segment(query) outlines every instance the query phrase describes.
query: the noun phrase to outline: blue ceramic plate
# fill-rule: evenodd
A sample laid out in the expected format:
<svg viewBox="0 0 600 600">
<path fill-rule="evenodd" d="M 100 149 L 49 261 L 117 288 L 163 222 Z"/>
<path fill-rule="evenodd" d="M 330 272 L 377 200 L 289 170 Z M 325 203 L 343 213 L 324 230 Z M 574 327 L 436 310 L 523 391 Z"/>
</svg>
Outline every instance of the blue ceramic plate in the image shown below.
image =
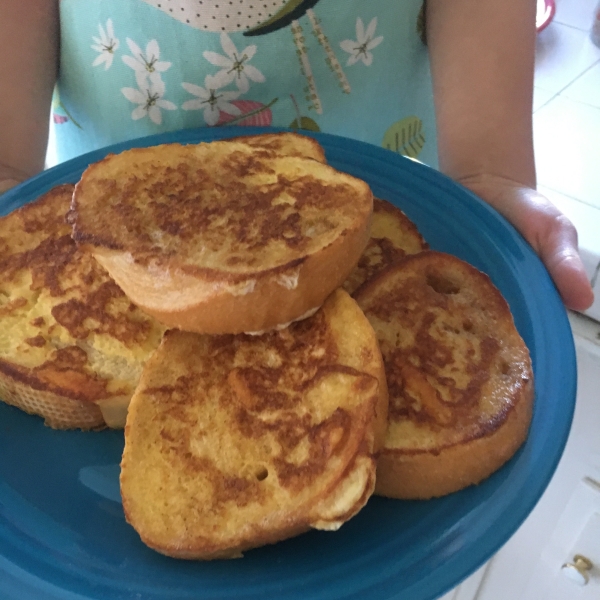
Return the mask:
<svg viewBox="0 0 600 600">
<path fill-rule="evenodd" d="M 243 559 L 205 563 L 180 561 L 162 556 L 145 547 L 124 519 L 119 495 L 118 474 L 124 434 L 116 431 L 93 433 L 55 431 L 45 427 L 41 420 L 6 405 L 0 405 L 0 597 L 4 600 L 221 600 L 310 599 L 429 600 L 443 594 L 475 570 L 506 542 L 534 507 L 552 477 L 570 430 L 576 390 L 576 367 L 573 343 L 566 313 L 549 276 L 533 251 L 506 221 L 475 196 L 432 169 L 379 148 L 333 136 L 317 134 L 331 165 L 367 180 L 375 194 L 400 206 L 415 223 L 433 248 L 455 254 L 488 274 L 508 300 L 519 330 L 531 351 L 536 385 L 536 405 L 529 439 L 512 460 L 481 485 L 431 501 L 397 501 L 373 497 L 359 514 L 335 533 L 313 531 L 291 540 L 248 552 Z M 185 131 L 146 138 L 88 154 L 49 170 L 14 189 L 0 199 L 0 214 L 6 213 L 60 183 L 77 181 L 84 168 L 110 151 L 167 142 L 191 143 L 264 130 L 223 128 Z"/>
</svg>

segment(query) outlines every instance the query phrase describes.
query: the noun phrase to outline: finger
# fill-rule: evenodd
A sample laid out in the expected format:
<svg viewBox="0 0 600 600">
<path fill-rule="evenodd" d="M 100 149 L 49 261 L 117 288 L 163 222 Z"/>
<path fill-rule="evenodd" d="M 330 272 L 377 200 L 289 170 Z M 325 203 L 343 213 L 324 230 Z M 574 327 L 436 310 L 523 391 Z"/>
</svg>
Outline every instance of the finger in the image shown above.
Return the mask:
<svg viewBox="0 0 600 600">
<path fill-rule="evenodd" d="M 3 179 L 5 180 L 0 180 L 0 194 L 2 194 L 20 183 L 20 181 L 15 179 Z"/>
<path fill-rule="evenodd" d="M 594 295 L 577 247 L 577 233 L 575 228 L 567 218 L 561 214 L 551 219 L 550 230 L 545 231 L 543 236 L 538 236 L 537 247 L 540 256 L 556 285 L 566 307 L 575 310 L 581 311 L 590 307 L 594 300 Z"/>
<path fill-rule="evenodd" d="M 545 196 L 534 190 L 504 179 L 480 180 L 465 179 L 462 183 L 487 201 L 510 221 L 530 244 L 542 260 L 555 283 L 565 305 L 572 310 L 584 310 L 590 307 L 594 300 L 594 295 L 578 251 L 577 232 L 572 223 Z"/>
</svg>

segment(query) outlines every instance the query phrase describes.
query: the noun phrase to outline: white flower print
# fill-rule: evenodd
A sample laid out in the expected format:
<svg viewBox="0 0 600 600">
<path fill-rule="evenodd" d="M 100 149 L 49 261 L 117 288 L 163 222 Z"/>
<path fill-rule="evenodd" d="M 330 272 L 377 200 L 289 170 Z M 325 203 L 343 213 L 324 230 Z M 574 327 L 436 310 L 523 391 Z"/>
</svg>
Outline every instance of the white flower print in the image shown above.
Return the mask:
<svg viewBox="0 0 600 600">
<path fill-rule="evenodd" d="M 176 105 L 170 101 L 162 99 L 165 93 L 165 84 L 160 78 L 153 81 L 147 82 L 138 89 L 130 88 L 122 88 L 121 91 L 126 98 L 131 102 L 139 105 L 133 110 L 131 115 L 133 120 L 138 120 L 147 116 L 157 125 L 162 124 L 162 116 L 161 109 L 170 110 L 176 110 Z"/>
<path fill-rule="evenodd" d="M 136 80 L 138 87 L 142 88 L 147 85 L 148 78 L 153 84 L 161 80 L 161 74 L 170 68 L 172 62 L 160 61 L 160 49 L 157 40 L 152 40 L 147 44 L 145 53 L 133 40 L 127 38 L 126 41 L 133 56 L 123 56 L 122 59 L 124 63 L 135 71 Z"/>
<path fill-rule="evenodd" d="M 367 66 L 371 65 L 373 59 L 373 55 L 370 51 L 379 45 L 383 40 L 383 36 L 373 38 L 377 24 L 377 16 L 371 20 L 365 32 L 363 21 L 361 18 L 357 18 L 356 29 L 356 41 L 352 40 L 345 40 L 340 43 L 341 48 L 350 55 L 346 64 L 350 66 L 361 60 Z"/>
<path fill-rule="evenodd" d="M 222 80 L 218 77 L 207 75 L 203 87 L 190 83 L 182 83 L 183 88 L 198 98 L 184 102 L 182 106 L 183 110 L 203 110 L 204 118 L 208 126 L 213 126 L 218 122 L 221 110 L 232 116 L 238 116 L 242 113 L 238 107 L 230 103 L 231 100 L 235 100 L 241 93 L 237 91 L 220 91 Z"/>
<path fill-rule="evenodd" d="M 219 84 L 219 87 L 223 87 L 235 81 L 238 89 L 242 93 L 246 93 L 249 89 L 250 85 L 249 80 L 259 83 L 265 82 L 265 78 L 261 72 L 256 68 L 248 63 L 256 53 L 256 45 L 247 46 L 242 52 L 238 52 L 237 48 L 227 33 L 221 33 L 220 39 L 223 50 L 226 56 L 210 51 L 206 51 L 202 54 L 206 60 L 212 64 L 222 68 L 215 76 Z"/>
<path fill-rule="evenodd" d="M 99 37 L 93 36 L 93 41 L 96 43 L 90 47 L 99 53 L 91 65 L 95 67 L 103 63 L 106 71 L 111 67 L 114 57 L 114 55 L 120 44 L 119 40 L 114 35 L 113 23 L 111 19 L 108 19 L 106 23 L 106 31 L 101 23 L 98 25 Z"/>
</svg>

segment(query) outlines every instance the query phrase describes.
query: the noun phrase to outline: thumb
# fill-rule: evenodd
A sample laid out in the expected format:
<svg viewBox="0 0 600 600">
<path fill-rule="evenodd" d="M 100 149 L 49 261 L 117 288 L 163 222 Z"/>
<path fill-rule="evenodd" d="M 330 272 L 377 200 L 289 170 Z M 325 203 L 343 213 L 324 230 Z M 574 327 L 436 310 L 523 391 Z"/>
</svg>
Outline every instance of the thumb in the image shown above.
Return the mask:
<svg viewBox="0 0 600 600">
<path fill-rule="evenodd" d="M 554 224 L 544 236 L 538 236 L 537 243 L 537 251 L 552 277 L 567 308 L 580 311 L 589 308 L 594 300 L 594 295 L 578 251 L 577 242 L 577 234 L 575 229 L 568 219 L 562 215 L 553 219 Z"/>
<path fill-rule="evenodd" d="M 20 181 L 15 179 L 2 179 L 4 180 L 0 180 L 0 194 L 2 194 L 20 183 Z"/>
</svg>

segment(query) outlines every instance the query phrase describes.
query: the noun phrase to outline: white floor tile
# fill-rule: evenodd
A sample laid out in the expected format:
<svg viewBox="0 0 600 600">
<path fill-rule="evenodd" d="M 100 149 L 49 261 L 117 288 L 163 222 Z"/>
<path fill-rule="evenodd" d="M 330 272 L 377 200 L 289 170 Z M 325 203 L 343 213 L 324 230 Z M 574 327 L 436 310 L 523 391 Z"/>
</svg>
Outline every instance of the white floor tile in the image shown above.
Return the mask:
<svg viewBox="0 0 600 600">
<path fill-rule="evenodd" d="M 580 245 L 588 248 L 594 251 L 600 256 L 600 208 L 581 202 L 542 185 L 538 185 L 538 190 L 545 195 L 550 200 L 577 226 Z"/>
<path fill-rule="evenodd" d="M 556 95 L 554 92 L 547 90 L 534 86 L 533 103 L 533 111 L 534 113 L 542 107 Z"/>
<path fill-rule="evenodd" d="M 580 255 L 587 274 L 593 286 L 595 297 L 593 305 L 583 313 L 594 319 L 600 320 L 600 281 L 598 275 L 600 267 L 600 209 L 578 201 L 543 186 L 538 186 L 539 191 L 548 197 L 576 226 L 578 233 Z"/>
<path fill-rule="evenodd" d="M 559 96 L 549 102 L 533 115 L 534 139 L 538 184 L 546 187 L 593 206 L 600 207 L 600 172 L 598 159 L 600 143 L 600 109 Z"/>
<path fill-rule="evenodd" d="M 593 18 L 594 10 L 598 4 L 598 0 L 556 0 L 556 10 L 554 22 L 565 24 L 574 27 L 578 28 L 586 32 L 590 30 Z"/>
<path fill-rule="evenodd" d="M 569 99 L 579 102 L 585 103 L 600 108 L 600 59 L 595 65 L 585 72 L 562 92 L 561 95 Z"/>
<path fill-rule="evenodd" d="M 590 39 L 588 33 L 572 27 L 553 22 L 537 36 L 535 78 L 534 83 L 536 87 L 555 93 L 560 92 L 600 59 L 600 48 L 594 45 Z"/>
</svg>

